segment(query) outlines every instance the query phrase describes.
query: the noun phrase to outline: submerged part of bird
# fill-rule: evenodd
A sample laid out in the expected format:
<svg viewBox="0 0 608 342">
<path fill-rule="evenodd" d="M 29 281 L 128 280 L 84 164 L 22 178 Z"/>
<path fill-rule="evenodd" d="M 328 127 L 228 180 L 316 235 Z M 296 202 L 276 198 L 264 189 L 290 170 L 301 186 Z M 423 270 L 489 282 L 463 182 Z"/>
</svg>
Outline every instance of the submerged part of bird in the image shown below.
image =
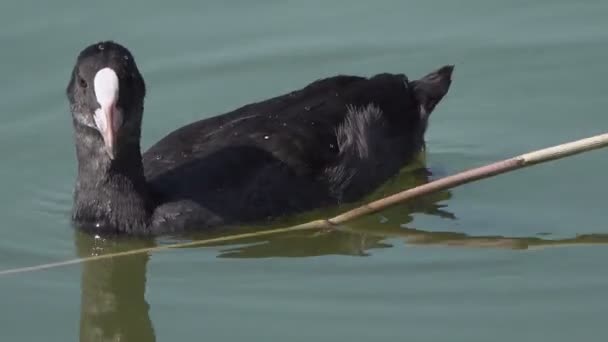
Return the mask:
<svg viewBox="0 0 608 342">
<path fill-rule="evenodd" d="M 140 140 L 146 85 L 130 51 L 118 43 L 107 41 L 88 46 L 78 56 L 67 87 L 67 95 L 73 120 L 78 167 L 72 218 L 77 227 L 98 233 L 139 234 L 160 234 L 255 222 L 360 199 L 399 172 L 424 146 L 424 137 L 430 115 L 450 88 L 453 66 L 447 65 L 417 80 L 410 80 L 403 74 L 382 73 L 369 78 L 341 75 L 318 80 L 298 90 L 266 100 L 246 105 L 227 113 L 195 122 L 171 132 L 142 154 Z"/>
</svg>

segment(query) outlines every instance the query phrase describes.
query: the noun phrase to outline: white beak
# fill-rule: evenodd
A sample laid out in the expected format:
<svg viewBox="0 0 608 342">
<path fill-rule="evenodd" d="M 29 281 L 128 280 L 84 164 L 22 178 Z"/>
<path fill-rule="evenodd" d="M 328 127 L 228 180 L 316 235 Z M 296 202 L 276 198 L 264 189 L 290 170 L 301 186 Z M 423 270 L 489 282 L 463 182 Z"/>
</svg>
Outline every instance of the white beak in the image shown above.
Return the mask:
<svg viewBox="0 0 608 342">
<path fill-rule="evenodd" d="M 97 101 L 100 106 L 95 112 L 94 119 L 97 127 L 103 138 L 107 153 L 111 159 L 115 159 L 116 135 L 122 123 L 122 113 L 117 109 L 116 105 L 118 100 L 119 88 L 119 82 L 118 77 L 113 69 L 107 67 L 98 71 L 94 78 L 94 91 Z"/>
</svg>

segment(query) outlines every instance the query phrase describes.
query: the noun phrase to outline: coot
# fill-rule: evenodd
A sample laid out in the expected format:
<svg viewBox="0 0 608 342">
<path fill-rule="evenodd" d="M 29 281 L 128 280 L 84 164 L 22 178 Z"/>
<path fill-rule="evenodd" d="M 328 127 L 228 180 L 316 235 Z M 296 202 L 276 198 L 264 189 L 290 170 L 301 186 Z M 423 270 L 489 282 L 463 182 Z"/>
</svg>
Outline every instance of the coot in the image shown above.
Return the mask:
<svg viewBox="0 0 608 342">
<path fill-rule="evenodd" d="M 73 121 L 78 170 L 75 187 L 72 220 L 77 228 L 100 233 L 143 235 L 172 233 L 255 222 L 360 199 L 393 176 L 424 147 L 424 136 L 430 114 L 450 88 L 453 65 L 447 65 L 417 80 L 409 80 L 405 75 L 382 73 L 369 78 L 345 75 L 340 75 L 318 80 L 298 90 L 259 102 L 249 104 L 227 113 L 192 123 L 170 133 L 141 155 L 140 140 L 146 85 L 132 54 L 127 48 L 113 41 L 104 41 L 87 46 L 78 56 L 67 87 L 67 94 Z"/>
</svg>

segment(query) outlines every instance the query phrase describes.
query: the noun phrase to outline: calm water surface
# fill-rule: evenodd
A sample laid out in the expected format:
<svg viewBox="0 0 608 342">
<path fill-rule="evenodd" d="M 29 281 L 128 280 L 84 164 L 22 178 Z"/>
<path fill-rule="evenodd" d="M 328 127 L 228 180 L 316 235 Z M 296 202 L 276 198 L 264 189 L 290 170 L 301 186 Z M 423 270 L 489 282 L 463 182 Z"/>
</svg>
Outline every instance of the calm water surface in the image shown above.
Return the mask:
<svg viewBox="0 0 608 342">
<path fill-rule="evenodd" d="M 100 2 L 9 0 L 0 3 L 0 190 L 0 270 L 171 242 L 169 238 L 152 241 L 96 241 L 72 231 L 68 221 L 76 167 L 71 124 L 64 92 L 76 53 L 89 43 L 110 37 L 130 46 L 147 81 L 149 92 L 144 120 L 144 147 L 181 125 L 298 88 L 318 78 L 339 73 L 405 72 L 413 79 L 445 63 L 456 63 L 455 80 L 449 95 L 432 116 L 425 169 L 405 172 L 378 194 L 396 190 L 527 151 L 604 132 L 608 127 L 608 68 L 608 2 L 604 0 L 563 1 L 434 0 L 230 1 L 104 1 Z M 608 274 L 604 263 L 608 260 L 605 171 L 608 166 L 607 151 L 597 151 L 432 195 L 356 222 L 339 232 L 305 232 L 202 248 L 190 248 L 0 277 L 0 334 L 2 341 L 267 341 L 274 337 L 292 341 L 528 341 L 605 341 L 608 335 Z"/>
</svg>

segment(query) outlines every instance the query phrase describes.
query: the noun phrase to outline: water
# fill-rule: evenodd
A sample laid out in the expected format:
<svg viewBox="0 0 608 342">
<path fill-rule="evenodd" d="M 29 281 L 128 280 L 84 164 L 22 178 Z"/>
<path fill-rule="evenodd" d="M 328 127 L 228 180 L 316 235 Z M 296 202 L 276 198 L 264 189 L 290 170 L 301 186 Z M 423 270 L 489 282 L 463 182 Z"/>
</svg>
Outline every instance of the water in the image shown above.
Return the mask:
<svg viewBox="0 0 608 342">
<path fill-rule="evenodd" d="M 76 167 L 71 127 L 64 91 L 75 56 L 83 46 L 101 39 L 116 39 L 131 48 L 149 85 L 142 144 L 146 147 L 180 125 L 298 88 L 320 77 L 340 73 L 406 72 L 412 79 L 448 62 L 456 64 L 455 79 L 450 93 L 433 115 L 428 137 L 427 167 L 435 178 L 532 150 L 604 132 L 607 126 L 608 1 L 457 1 L 248 1 L 146 1 L 85 3 L 63 0 L 49 2 L 12 0 L 0 3 L 0 157 L 0 218 L 0 270 L 147 246 L 147 241 L 94 241 L 71 230 L 68 218 Z M 133 256 L 0 278 L 0 336 L 6 341 L 192 341 L 265 341 L 275 337 L 296 341 L 493 341 L 532 340 L 555 341 L 604 341 L 608 335 L 605 261 L 608 257 L 604 171 L 608 166 L 606 151 L 601 150 L 442 192 L 354 223 L 345 232 L 302 232 L 229 244 Z M 429 175 L 410 171 L 388 186 L 390 191 L 424 182 Z"/>
</svg>

